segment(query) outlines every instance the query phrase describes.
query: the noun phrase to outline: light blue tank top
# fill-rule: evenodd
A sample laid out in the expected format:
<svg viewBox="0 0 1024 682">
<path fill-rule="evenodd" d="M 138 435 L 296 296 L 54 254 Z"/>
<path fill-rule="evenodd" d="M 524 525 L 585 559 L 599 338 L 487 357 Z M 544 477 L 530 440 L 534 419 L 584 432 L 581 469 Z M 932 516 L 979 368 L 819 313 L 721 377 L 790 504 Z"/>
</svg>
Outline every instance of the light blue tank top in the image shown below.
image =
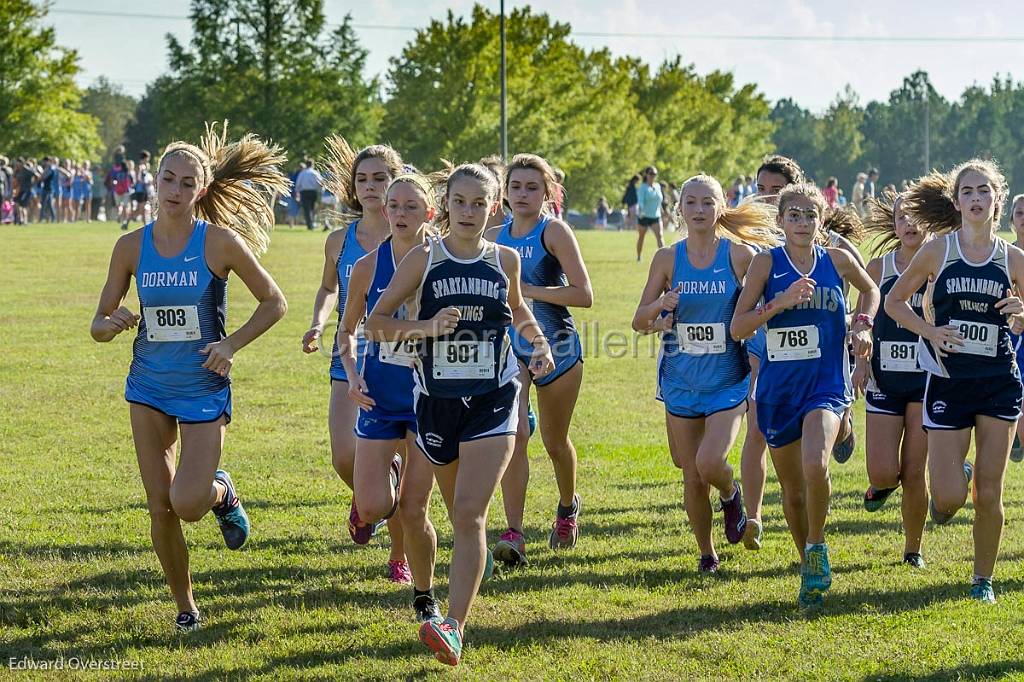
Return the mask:
<svg viewBox="0 0 1024 682">
<path fill-rule="evenodd" d="M 337 305 L 339 327 L 343 316 L 347 299 L 349 283 L 353 267 L 357 261 L 368 253 L 361 245 L 357 237 L 357 226 L 359 221 L 354 221 L 348 226 L 336 265 L 339 287 Z M 332 379 L 343 381 L 347 381 L 347 377 L 338 352 L 337 336 L 335 335 L 333 347 L 330 374 Z M 357 349 L 356 356 L 357 362 L 361 362 L 365 351 L 366 341 L 360 333 L 357 338 Z"/>
<path fill-rule="evenodd" d="M 167 259 L 158 253 L 153 242 L 153 222 L 144 227 L 136 278 L 141 314 L 129 375 L 136 386 L 158 397 L 200 396 L 218 392 L 230 384 L 230 380 L 202 367 L 207 357 L 198 352 L 207 344 L 225 339 L 227 280 L 215 276 L 208 267 L 205 256 L 205 243 L 208 224 L 198 219 L 184 251 Z"/>
<path fill-rule="evenodd" d="M 720 239 L 713 262 L 707 268 L 699 269 L 690 264 L 687 254 L 688 239 L 675 244 L 675 257 L 671 283 L 673 289 L 681 286 L 679 303 L 673 317 L 673 330 L 663 334 L 659 371 L 659 384 L 663 387 L 671 385 L 698 391 L 715 391 L 734 386 L 745 379 L 749 373 L 749 365 L 742 345 L 732 339 L 729 330 L 740 288 L 731 264 L 729 240 Z"/>
</svg>

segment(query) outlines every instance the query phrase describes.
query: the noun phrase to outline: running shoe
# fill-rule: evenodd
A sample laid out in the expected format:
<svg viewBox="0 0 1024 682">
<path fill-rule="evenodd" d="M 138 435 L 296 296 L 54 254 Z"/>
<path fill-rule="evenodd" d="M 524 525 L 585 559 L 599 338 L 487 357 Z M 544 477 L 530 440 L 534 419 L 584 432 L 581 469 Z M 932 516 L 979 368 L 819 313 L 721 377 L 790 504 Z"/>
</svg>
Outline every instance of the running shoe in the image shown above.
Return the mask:
<svg viewBox="0 0 1024 682">
<path fill-rule="evenodd" d="M 527 417 L 529 429 L 529 433 L 532 438 L 536 430 L 537 422 L 537 418 L 535 413 L 533 410 L 531 403 L 528 407 L 528 413 Z"/>
<path fill-rule="evenodd" d="M 995 604 L 996 600 L 991 579 L 987 578 L 978 578 L 973 581 L 970 593 L 971 598 L 982 603 Z"/>
<path fill-rule="evenodd" d="M 214 480 L 222 483 L 226 490 L 224 501 L 211 509 L 220 528 L 227 547 L 232 550 L 240 549 L 248 539 L 250 532 L 250 521 L 238 497 L 237 492 L 228 473 L 222 469 L 215 472 Z"/>
<path fill-rule="evenodd" d="M 421 624 L 433 620 L 439 621 L 444 620 L 436 600 L 429 594 L 422 594 L 415 597 L 413 602 L 413 606 L 416 616 L 416 621 Z"/>
<path fill-rule="evenodd" d="M 864 499 L 863 504 L 866 511 L 871 512 L 875 512 L 881 509 L 887 499 L 897 488 L 876 488 L 870 485 L 864 495 Z"/>
<path fill-rule="evenodd" d="M 934 501 L 931 497 L 929 500 L 929 511 L 932 522 L 937 525 L 944 525 L 950 522 L 955 515 L 956 511 L 949 513 L 940 511 L 934 506 Z M 976 501 L 976 489 L 972 489 L 973 471 L 973 465 L 969 460 L 965 460 L 963 464 L 964 473 L 969 490 L 971 489 L 972 499 Z"/>
<path fill-rule="evenodd" d="M 813 545 L 805 551 L 805 557 L 801 567 L 801 587 L 798 599 L 801 606 L 808 608 L 822 605 L 824 601 L 824 594 L 831 588 L 832 578 L 827 545 L 823 543 Z"/>
<path fill-rule="evenodd" d="M 512 568 L 528 565 L 525 544 L 525 538 L 521 532 L 510 527 L 500 536 L 500 540 L 496 543 L 493 549 L 493 557 L 507 567 Z"/>
<path fill-rule="evenodd" d="M 751 550 L 759 550 L 762 545 L 762 523 L 757 519 L 748 517 L 744 531 L 743 538 L 743 543 L 746 549 Z"/>
<path fill-rule="evenodd" d="M 720 563 L 718 557 L 712 554 L 713 555 L 702 555 L 699 560 L 698 565 L 698 573 L 707 574 L 716 573 L 720 567 Z"/>
<path fill-rule="evenodd" d="M 457 622 L 450 617 L 443 620 L 429 620 L 423 623 L 419 630 L 419 638 L 421 642 L 434 652 L 435 658 L 442 663 L 452 666 L 457 666 L 460 660 L 462 649 L 462 636 L 459 630 Z"/>
<path fill-rule="evenodd" d="M 492 552 L 489 548 L 485 548 L 485 564 L 483 573 L 481 579 L 481 583 L 487 582 L 489 580 L 496 574 L 496 567 L 494 561 L 494 557 Z"/>
<path fill-rule="evenodd" d="M 175 620 L 175 629 L 179 632 L 184 633 L 196 631 L 202 628 L 203 619 L 198 611 L 183 611 L 178 614 Z"/>
<path fill-rule="evenodd" d="M 382 521 L 387 521 L 394 515 L 398 508 L 399 504 L 400 486 L 403 461 L 400 455 L 396 453 L 393 458 L 389 472 L 394 500 L 393 506 Z"/>
<path fill-rule="evenodd" d="M 852 415 L 848 418 L 850 431 L 847 437 L 842 441 L 837 441 L 832 448 L 832 455 L 836 462 L 841 464 L 847 462 L 853 455 L 856 443 L 855 432 L 852 420 Z"/>
<path fill-rule="evenodd" d="M 578 528 L 577 521 L 581 506 L 581 500 L 577 493 L 574 497 L 574 512 L 570 515 L 563 518 L 556 513 L 556 518 L 549 536 L 549 547 L 554 550 L 561 549 L 570 549 L 576 546 L 578 538 Z"/>
<path fill-rule="evenodd" d="M 390 582 L 398 584 L 412 585 L 413 581 L 409 565 L 406 561 L 396 560 L 389 560 L 387 564 L 388 568 L 388 578 Z"/>
<path fill-rule="evenodd" d="M 362 522 L 358 514 L 354 498 L 351 504 L 348 526 L 349 532 L 353 542 L 359 545 L 367 545 L 377 532 L 382 522 L 374 524 L 366 524 Z"/>
<path fill-rule="evenodd" d="M 727 502 L 720 499 L 720 508 L 722 512 L 726 538 L 730 544 L 738 544 L 743 538 L 747 522 L 747 518 L 743 504 L 741 487 L 739 481 L 734 481 L 735 492 L 731 500 Z"/>
<path fill-rule="evenodd" d="M 1024 462 L 1024 448 L 1021 443 L 1019 437 L 1015 435 L 1013 444 L 1010 451 L 1010 460 L 1016 463 Z"/>
<path fill-rule="evenodd" d="M 925 567 L 925 563 L 921 554 L 914 552 L 909 552 L 904 554 L 903 563 L 917 569 L 922 569 Z"/>
</svg>

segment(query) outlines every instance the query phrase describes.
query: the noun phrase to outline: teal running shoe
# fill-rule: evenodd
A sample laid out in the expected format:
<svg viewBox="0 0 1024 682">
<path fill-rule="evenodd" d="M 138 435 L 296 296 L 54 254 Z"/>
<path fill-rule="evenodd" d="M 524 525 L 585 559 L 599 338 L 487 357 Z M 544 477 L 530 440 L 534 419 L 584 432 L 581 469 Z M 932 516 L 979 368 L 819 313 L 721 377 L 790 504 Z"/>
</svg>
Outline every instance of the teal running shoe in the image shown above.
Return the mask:
<svg viewBox="0 0 1024 682">
<path fill-rule="evenodd" d="M 801 587 L 798 602 L 805 607 L 819 606 L 824 603 L 824 594 L 831 588 L 832 578 L 827 545 L 821 543 L 813 545 L 806 550 L 804 559 L 801 569 Z"/>
<path fill-rule="evenodd" d="M 451 666 L 457 666 L 460 660 L 462 651 L 462 636 L 459 630 L 457 622 L 450 617 L 443 620 L 429 620 L 423 623 L 419 630 L 419 640 L 432 651 L 438 661 Z"/>
<path fill-rule="evenodd" d="M 1015 435 L 1013 444 L 1010 451 L 1010 460 L 1016 463 L 1024 462 L 1024 448 L 1021 443 L 1019 437 Z"/>
<path fill-rule="evenodd" d="M 985 578 L 978 578 L 973 582 L 970 593 L 971 598 L 982 603 L 992 604 L 996 603 L 996 600 L 991 579 Z"/>
<path fill-rule="evenodd" d="M 481 583 L 486 582 L 492 578 L 495 574 L 496 570 L 493 553 L 490 548 L 485 548 L 485 565 L 481 580 Z"/>
<path fill-rule="evenodd" d="M 228 473 L 222 469 L 215 472 L 214 480 L 222 483 L 227 490 L 223 502 L 212 509 L 225 541 L 226 546 L 232 550 L 240 549 L 246 542 L 250 534 L 250 521 L 238 497 L 237 492 Z"/>
</svg>

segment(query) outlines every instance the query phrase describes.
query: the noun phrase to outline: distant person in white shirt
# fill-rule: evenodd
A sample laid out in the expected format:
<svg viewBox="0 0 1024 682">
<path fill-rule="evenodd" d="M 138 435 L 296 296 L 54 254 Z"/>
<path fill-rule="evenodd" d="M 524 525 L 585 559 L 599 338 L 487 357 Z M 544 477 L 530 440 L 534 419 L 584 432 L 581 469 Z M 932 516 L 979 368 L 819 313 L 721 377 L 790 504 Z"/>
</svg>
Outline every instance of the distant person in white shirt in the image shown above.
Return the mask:
<svg viewBox="0 0 1024 682">
<path fill-rule="evenodd" d="M 302 168 L 296 177 L 294 191 L 296 199 L 300 202 L 308 230 L 313 231 L 317 202 L 320 196 L 323 182 L 322 176 L 315 168 L 312 159 L 306 158 L 302 164 Z"/>
</svg>

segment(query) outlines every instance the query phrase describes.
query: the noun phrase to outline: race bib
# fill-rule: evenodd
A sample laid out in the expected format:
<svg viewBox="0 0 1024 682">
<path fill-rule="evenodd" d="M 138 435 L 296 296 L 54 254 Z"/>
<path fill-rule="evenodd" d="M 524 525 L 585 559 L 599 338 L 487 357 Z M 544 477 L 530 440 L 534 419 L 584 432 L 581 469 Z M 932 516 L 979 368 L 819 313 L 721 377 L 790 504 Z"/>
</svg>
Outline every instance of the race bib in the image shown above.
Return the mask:
<svg viewBox="0 0 1024 682">
<path fill-rule="evenodd" d="M 815 325 L 767 329 L 767 343 L 768 357 L 770 361 L 793 361 L 820 358 L 821 352 L 819 345 L 819 331 Z"/>
<path fill-rule="evenodd" d="M 438 379 L 493 379 L 495 375 L 494 344 L 490 342 L 472 341 L 435 341 L 433 356 L 433 378 Z"/>
<path fill-rule="evenodd" d="M 997 356 L 999 333 L 998 326 L 991 324 L 951 319 L 948 324 L 957 327 L 963 339 L 964 344 L 958 352 L 969 354 L 993 357 Z"/>
<path fill-rule="evenodd" d="M 696 355 L 723 354 L 726 350 L 726 331 L 724 323 L 677 323 L 676 332 L 680 351 L 685 354 Z"/>
<path fill-rule="evenodd" d="M 154 342 L 176 342 L 201 340 L 201 334 L 197 308 L 194 304 L 186 306 L 154 306 L 142 308 L 146 324 L 147 340 Z"/>
<path fill-rule="evenodd" d="M 901 372 L 922 372 L 917 362 L 917 342 L 892 342 L 882 341 L 879 348 L 880 356 L 880 367 L 882 371 Z"/>
<path fill-rule="evenodd" d="M 413 367 L 415 362 L 419 355 L 419 341 L 415 339 L 407 339 L 398 341 L 386 341 L 379 343 L 379 351 L 378 355 L 379 361 L 383 363 L 408 367 Z"/>
</svg>

